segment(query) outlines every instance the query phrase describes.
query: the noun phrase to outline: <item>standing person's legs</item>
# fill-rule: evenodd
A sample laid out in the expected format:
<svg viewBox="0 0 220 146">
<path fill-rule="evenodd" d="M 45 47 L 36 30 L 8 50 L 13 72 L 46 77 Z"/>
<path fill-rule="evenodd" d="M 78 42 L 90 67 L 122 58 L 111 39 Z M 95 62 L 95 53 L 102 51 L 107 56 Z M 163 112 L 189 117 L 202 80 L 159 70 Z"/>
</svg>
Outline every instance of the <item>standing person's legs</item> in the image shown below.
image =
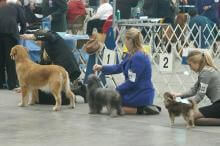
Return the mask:
<svg viewBox="0 0 220 146">
<path fill-rule="evenodd" d="M 6 67 L 7 75 L 7 79 L 8 89 L 11 90 L 15 88 L 16 88 L 17 83 L 17 79 L 16 72 L 15 64 L 14 59 L 13 61 L 10 57 L 10 52 L 12 48 L 13 47 L 18 44 L 17 40 L 12 36 L 7 35 L 9 36 L 5 37 L 5 59 Z"/>
<path fill-rule="evenodd" d="M 3 40 L 3 36 L 1 34 L 0 36 L 0 43 L 1 41 L 0 46 L 0 88 L 3 88 L 3 84 L 5 83 L 5 55 L 4 57 L 5 52 Z"/>
</svg>

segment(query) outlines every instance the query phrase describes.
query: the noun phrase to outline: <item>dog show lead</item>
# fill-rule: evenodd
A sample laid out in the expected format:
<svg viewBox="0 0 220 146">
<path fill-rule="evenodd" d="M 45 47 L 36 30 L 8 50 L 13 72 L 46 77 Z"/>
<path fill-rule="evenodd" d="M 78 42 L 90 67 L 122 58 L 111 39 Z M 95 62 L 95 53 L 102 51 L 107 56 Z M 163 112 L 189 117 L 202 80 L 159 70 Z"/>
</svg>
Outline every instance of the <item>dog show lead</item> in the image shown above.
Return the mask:
<svg viewBox="0 0 220 146">
<path fill-rule="evenodd" d="M 188 91 L 181 93 L 170 93 L 174 96 L 177 97 L 186 98 L 194 96 L 193 100 L 195 100 L 198 104 L 206 95 L 212 104 L 207 106 L 202 107 L 194 114 L 195 122 L 196 125 L 213 126 L 220 126 L 220 74 L 218 70 L 215 65 L 211 56 L 208 52 L 202 52 L 198 50 L 193 50 L 195 51 L 190 52 L 187 58 L 188 63 L 192 71 L 198 73 L 198 79 L 192 88 Z"/>
</svg>

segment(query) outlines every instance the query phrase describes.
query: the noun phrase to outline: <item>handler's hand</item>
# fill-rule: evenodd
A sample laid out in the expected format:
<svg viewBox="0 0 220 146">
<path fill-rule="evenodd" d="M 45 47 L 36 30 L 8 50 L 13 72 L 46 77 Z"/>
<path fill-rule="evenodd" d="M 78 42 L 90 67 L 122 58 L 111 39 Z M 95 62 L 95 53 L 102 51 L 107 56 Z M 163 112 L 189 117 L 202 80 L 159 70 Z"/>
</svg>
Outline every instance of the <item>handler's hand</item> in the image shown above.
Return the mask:
<svg viewBox="0 0 220 146">
<path fill-rule="evenodd" d="M 101 71 L 102 69 L 102 65 L 96 64 L 93 66 L 93 71 L 96 72 L 97 71 Z"/>
<path fill-rule="evenodd" d="M 205 6 L 204 5 L 203 10 L 206 11 L 212 7 L 209 5 Z"/>
<path fill-rule="evenodd" d="M 180 97 L 181 93 L 171 92 L 170 93 L 171 95 L 175 97 Z"/>
<path fill-rule="evenodd" d="M 35 38 L 34 34 L 23 34 L 19 36 L 21 37 L 19 38 L 26 40 L 35 40 Z"/>
</svg>

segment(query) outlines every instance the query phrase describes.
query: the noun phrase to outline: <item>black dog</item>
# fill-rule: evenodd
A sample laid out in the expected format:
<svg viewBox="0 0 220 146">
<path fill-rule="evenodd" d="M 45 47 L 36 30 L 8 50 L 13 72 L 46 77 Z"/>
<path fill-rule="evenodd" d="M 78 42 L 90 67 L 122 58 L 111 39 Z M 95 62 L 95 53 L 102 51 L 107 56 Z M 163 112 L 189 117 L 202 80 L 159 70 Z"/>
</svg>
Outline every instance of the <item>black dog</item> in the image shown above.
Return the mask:
<svg viewBox="0 0 220 146">
<path fill-rule="evenodd" d="M 77 87 L 72 88 L 72 91 L 75 95 L 79 95 L 83 97 L 84 98 L 84 102 L 87 103 L 88 101 L 86 96 L 87 94 L 87 88 L 85 84 L 84 84 L 80 81 L 77 82 Z"/>
<path fill-rule="evenodd" d="M 88 91 L 87 96 L 90 110 L 90 114 L 100 114 L 101 110 L 105 105 L 107 109 L 110 115 L 110 116 L 114 117 L 118 115 L 122 115 L 121 102 L 121 97 L 119 93 L 115 90 L 107 88 L 102 88 L 99 82 L 99 80 L 94 74 L 90 74 L 92 75 L 89 75 L 87 83 L 88 83 L 87 87 Z"/>
<path fill-rule="evenodd" d="M 43 42 L 42 45 L 42 51 L 44 48 L 47 54 L 50 59 L 50 60 L 48 63 L 46 60 L 42 61 L 41 59 L 41 64 L 45 64 L 52 63 L 56 65 L 59 65 L 65 68 L 65 69 L 69 74 L 69 75 L 71 82 L 72 82 L 78 78 L 80 76 L 81 72 L 79 68 L 79 66 L 75 57 L 73 53 L 72 52 L 72 48 L 66 44 L 65 40 L 55 32 L 51 31 L 47 31 L 39 30 L 34 33 L 36 40 L 40 40 Z M 42 52 L 43 54 L 43 51 Z"/>
<path fill-rule="evenodd" d="M 64 39 L 57 34 L 56 32 L 50 31 L 39 30 L 39 31 L 34 32 L 34 35 L 37 41 L 38 40 L 42 41 L 42 45 L 41 47 L 42 49 L 41 60 L 40 64 L 52 64 L 59 65 L 65 68 L 69 75 L 69 77 L 71 81 L 72 82 L 78 78 L 80 76 L 81 72 L 79 68 L 79 66 L 71 49 L 66 43 Z M 54 96 L 52 94 L 48 94 L 39 90 L 39 103 L 42 104 L 54 104 L 55 102 L 55 100 L 50 96 Z M 65 99 L 65 94 L 62 94 L 62 105 L 70 104 L 69 103 L 69 101 L 66 97 Z M 47 57 L 46 58 L 42 57 L 46 54 Z M 45 49 L 46 53 L 44 51 Z M 82 96 L 85 97 L 85 96 L 86 95 Z"/>
</svg>

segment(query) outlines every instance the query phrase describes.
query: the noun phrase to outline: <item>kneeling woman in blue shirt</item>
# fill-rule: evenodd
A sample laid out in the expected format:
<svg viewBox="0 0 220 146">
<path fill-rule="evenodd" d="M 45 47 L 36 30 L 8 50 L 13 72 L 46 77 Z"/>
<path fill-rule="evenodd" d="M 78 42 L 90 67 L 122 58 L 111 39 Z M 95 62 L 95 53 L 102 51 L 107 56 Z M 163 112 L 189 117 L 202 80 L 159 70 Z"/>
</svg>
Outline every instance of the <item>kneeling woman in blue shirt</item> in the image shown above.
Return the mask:
<svg viewBox="0 0 220 146">
<path fill-rule="evenodd" d="M 161 107 L 153 106 L 153 102 L 155 94 L 155 91 L 151 80 L 152 76 L 152 72 L 151 63 L 149 58 L 147 54 L 143 50 L 142 44 L 143 40 L 141 33 L 138 29 L 134 28 L 130 28 L 126 33 L 125 44 L 128 50 L 128 53 L 120 64 L 112 65 L 100 65 L 96 64 L 92 67 L 94 71 L 102 71 L 105 75 L 123 73 L 125 80 L 122 84 L 118 85 L 116 89 L 120 94 L 122 98 L 122 103 L 123 109 L 125 113 L 136 114 L 158 114 Z"/>
</svg>

